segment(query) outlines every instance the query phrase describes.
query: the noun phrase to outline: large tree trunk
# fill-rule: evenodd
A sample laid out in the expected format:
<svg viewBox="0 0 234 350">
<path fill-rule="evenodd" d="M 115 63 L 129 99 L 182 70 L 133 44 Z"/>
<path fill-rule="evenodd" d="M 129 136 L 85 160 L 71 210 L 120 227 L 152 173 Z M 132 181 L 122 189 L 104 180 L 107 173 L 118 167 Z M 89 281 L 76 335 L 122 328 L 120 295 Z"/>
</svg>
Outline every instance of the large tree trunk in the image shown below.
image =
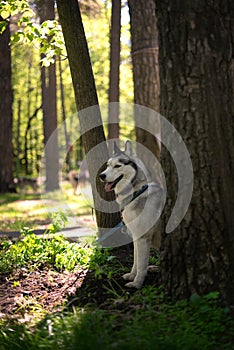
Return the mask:
<svg viewBox="0 0 234 350">
<path fill-rule="evenodd" d="M 80 124 L 83 143 L 87 159 L 87 163 L 91 181 L 97 224 L 99 228 L 110 227 L 114 226 L 119 222 L 120 218 L 119 214 L 104 212 L 100 210 L 102 199 L 108 201 L 114 199 L 112 195 L 107 194 L 104 190 L 104 185 L 96 178 L 102 169 L 97 169 L 97 166 L 103 167 L 108 158 L 108 152 L 105 140 L 100 110 L 98 105 L 98 101 L 94 79 L 85 35 L 80 12 L 77 0 L 58 0 L 57 3 L 59 16 L 62 28 L 72 77 Z"/>
<path fill-rule="evenodd" d="M 151 109 L 157 112 L 159 111 L 159 83 L 158 60 L 158 49 L 157 26 L 154 0 L 128 0 L 130 15 L 130 23 L 132 47 L 133 80 L 134 80 L 134 100 L 135 104 L 142 105 Z M 136 141 L 145 146 L 159 159 L 160 155 L 160 145 L 155 136 L 159 136 L 160 132 L 159 118 L 155 117 L 156 118 L 150 118 L 153 122 L 151 127 L 152 133 L 147 132 L 144 128 L 144 123 L 142 120 L 142 128 L 136 127 Z M 147 164 L 151 167 L 152 167 L 152 164 Z M 147 159 L 144 161 L 147 163 Z"/>
<path fill-rule="evenodd" d="M 119 102 L 119 82 L 120 60 L 120 43 L 121 21 L 121 0 L 112 0 L 112 11 L 111 22 L 110 45 L 110 62 L 109 85 L 109 110 L 108 121 L 109 119 L 108 128 L 108 139 L 119 139 L 119 104 L 117 103 L 112 104 L 112 102 Z"/>
<path fill-rule="evenodd" d="M 234 116 L 233 93 L 234 88 L 233 69 L 233 34 L 234 3 L 230 0 L 226 0 L 221 3 L 207 1 L 189 1 L 176 2 L 172 0 L 156 1 L 159 36 L 159 56 L 161 99 L 161 113 L 177 128 L 185 142 L 190 153 L 194 169 L 194 190 L 191 205 L 181 225 L 172 233 L 168 235 L 164 234 L 162 241 L 161 264 L 161 280 L 169 296 L 174 299 L 187 297 L 194 293 L 203 294 L 215 290 L 220 291 L 222 297 L 230 303 L 234 303 L 234 192 L 234 139 L 233 135 L 234 125 Z M 175 170 L 171 162 L 164 156 L 163 161 L 166 172 L 169 198 L 172 203 L 176 200 L 177 182 Z M 167 205 L 166 213 L 167 219 L 172 208 Z"/>
<path fill-rule="evenodd" d="M 42 100 L 43 118 L 44 141 L 45 147 L 46 177 L 46 191 L 51 191 L 55 190 L 59 188 L 59 181 L 58 176 L 59 166 L 58 143 L 57 136 L 54 132 L 57 128 L 57 107 L 56 84 L 56 67 L 55 63 L 47 67 L 41 67 Z M 47 20 L 52 20 L 55 18 L 54 7 L 54 0 L 38 0 L 38 9 L 41 23 Z M 50 137 L 53 133 L 53 137 L 51 140 Z M 49 138 L 50 142 L 48 144 Z"/>
<path fill-rule="evenodd" d="M 12 108 L 13 98 L 11 80 L 11 62 L 10 39 L 10 30 L 8 25 L 5 31 L 0 36 L 0 70 L 1 74 L 0 81 L 0 192 L 4 193 L 12 190 L 13 180 L 13 155 L 12 132 Z M 1 16 L 0 20 L 2 20 Z"/>
</svg>

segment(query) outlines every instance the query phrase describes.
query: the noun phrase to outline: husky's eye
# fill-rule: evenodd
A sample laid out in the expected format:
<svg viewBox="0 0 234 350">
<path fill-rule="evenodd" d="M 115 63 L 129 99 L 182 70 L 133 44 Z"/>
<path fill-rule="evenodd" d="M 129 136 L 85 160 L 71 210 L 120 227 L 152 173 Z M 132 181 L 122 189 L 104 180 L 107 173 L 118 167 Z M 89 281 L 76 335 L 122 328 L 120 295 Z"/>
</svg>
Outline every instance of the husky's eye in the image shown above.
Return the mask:
<svg viewBox="0 0 234 350">
<path fill-rule="evenodd" d="M 113 167 L 115 168 L 120 168 L 121 166 L 122 165 L 118 165 L 118 164 Z"/>
</svg>

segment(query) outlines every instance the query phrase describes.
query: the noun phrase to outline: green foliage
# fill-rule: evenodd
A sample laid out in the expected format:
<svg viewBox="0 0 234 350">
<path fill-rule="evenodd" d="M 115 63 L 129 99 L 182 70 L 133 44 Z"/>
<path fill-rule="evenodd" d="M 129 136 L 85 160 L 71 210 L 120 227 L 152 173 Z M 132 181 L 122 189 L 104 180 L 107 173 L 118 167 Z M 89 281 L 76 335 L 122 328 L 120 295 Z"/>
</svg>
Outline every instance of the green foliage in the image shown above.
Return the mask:
<svg viewBox="0 0 234 350">
<path fill-rule="evenodd" d="M 32 17 L 33 13 L 33 12 L 30 8 L 27 0 L 2 0 L 0 4 L 0 16 L 4 19 L 9 19 L 10 16 L 12 16 L 16 15 L 20 13 L 24 19 L 25 18 L 27 20 Z"/>
<path fill-rule="evenodd" d="M 6 273 L 16 268 L 25 267 L 32 269 L 38 268 L 46 264 L 54 267 L 58 270 L 62 270 L 66 269 L 71 271 L 80 266 L 87 266 L 93 253 L 93 246 L 87 244 L 83 245 L 76 243 L 69 243 L 62 235 L 58 234 L 53 235 L 49 232 L 42 237 L 35 235 L 32 230 L 24 228 L 21 233 L 21 239 L 13 243 L 7 240 L 3 240 L 0 245 L 0 271 Z"/>
<path fill-rule="evenodd" d="M 114 266 L 109 264 L 115 259 L 115 256 L 111 255 L 110 256 L 111 250 L 110 251 L 107 249 L 103 249 L 96 247 L 95 252 L 90 261 L 89 268 L 94 271 L 94 276 L 98 279 L 104 278 L 102 277 L 106 275 L 109 280 L 112 276 L 117 271 L 112 268 L 109 267 L 113 266 L 112 267 Z"/>
<path fill-rule="evenodd" d="M 2 34 L 6 29 L 8 24 L 7 21 L 1 21 L 0 24 L 0 34 Z"/>
<path fill-rule="evenodd" d="M 162 293 L 155 288 L 151 290 L 144 288 L 138 294 L 138 298 L 132 299 L 130 311 L 119 313 L 112 310 L 85 310 L 75 309 L 71 312 L 48 316 L 39 324 L 35 328 L 33 332 L 22 325 L 5 323 L 0 332 L 0 341 L 3 350 L 8 349 L 43 349 L 52 350 L 57 349 L 84 350 L 97 348 L 106 349 L 134 350 L 138 349 L 179 350 L 232 350 L 233 346 L 231 340 L 234 335 L 234 322 L 218 304 L 217 298 L 213 298 L 211 294 L 201 299 L 199 305 L 194 306 L 193 302 L 179 302 L 175 305 L 166 304 L 159 298 L 154 296 Z M 141 294 L 144 300 L 139 299 Z"/>
<path fill-rule="evenodd" d="M 24 30 L 18 30 L 12 37 L 12 43 L 24 42 L 24 44 L 31 43 L 37 46 L 37 47 L 40 52 L 44 56 L 41 60 L 42 66 L 48 67 L 50 64 L 55 62 L 55 56 L 58 55 L 64 54 L 64 42 L 61 27 L 56 20 L 48 20 L 43 22 L 40 26 L 32 22 L 28 19 L 26 20 L 23 16 L 17 25 L 24 24 Z"/>
<path fill-rule="evenodd" d="M 59 211 L 60 212 L 55 212 L 51 214 L 52 221 L 51 225 L 48 227 L 48 231 L 51 233 L 55 233 L 61 231 L 66 225 L 68 221 L 67 217 L 63 212 Z"/>
<path fill-rule="evenodd" d="M 41 54 L 45 54 L 41 61 L 43 66 L 48 66 L 52 63 L 54 63 L 55 55 L 59 55 L 64 53 L 64 42 L 62 34 L 61 27 L 56 20 L 50 20 L 46 21 L 39 25 L 35 19 L 36 15 L 30 5 L 29 1 L 25 0 L 19 0 L 15 1 L 9 0 L 7 1 L 2 1 L 0 7 L 0 14 L 3 19 L 0 25 L 1 33 L 5 30 L 7 23 L 6 19 L 8 20 L 12 16 L 17 15 L 18 19 L 17 24 L 18 30 L 14 32 L 11 38 L 11 43 L 15 44 L 20 42 L 25 44 L 30 42 L 37 46 Z"/>
</svg>

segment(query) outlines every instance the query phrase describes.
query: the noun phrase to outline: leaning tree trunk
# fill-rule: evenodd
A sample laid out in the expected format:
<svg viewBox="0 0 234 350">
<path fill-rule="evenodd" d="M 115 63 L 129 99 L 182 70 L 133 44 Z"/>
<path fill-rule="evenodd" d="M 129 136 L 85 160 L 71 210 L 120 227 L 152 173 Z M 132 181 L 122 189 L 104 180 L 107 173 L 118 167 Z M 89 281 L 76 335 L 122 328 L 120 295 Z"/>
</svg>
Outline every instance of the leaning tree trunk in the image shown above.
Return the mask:
<svg viewBox="0 0 234 350">
<path fill-rule="evenodd" d="M 100 205 L 103 200 L 108 201 L 114 199 L 113 196 L 104 191 L 104 187 L 96 177 L 102 171 L 96 167 L 98 163 L 102 168 L 108 159 L 108 154 L 102 122 L 100 110 L 98 106 L 98 101 L 93 73 L 83 26 L 79 6 L 77 0 L 57 0 L 58 11 L 64 37 L 72 77 L 80 124 L 83 143 L 87 159 L 88 170 L 89 170 L 94 202 L 97 224 L 99 228 L 111 227 L 119 222 L 120 218 L 118 213 L 112 213 L 100 211 Z"/>
<path fill-rule="evenodd" d="M 10 191 L 13 184 L 13 155 L 12 132 L 12 108 L 13 98 L 11 80 L 11 64 L 10 37 L 10 30 L 8 25 L 5 31 L 0 36 L 0 70 L 1 74 L 0 83 L 0 192 L 4 193 Z M 1 16 L 0 20 L 2 20 Z"/>
<path fill-rule="evenodd" d="M 158 61 L 158 49 L 157 26 L 154 0 L 128 0 L 130 15 L 130 24 L 132 48 L 133 79 L 134 81 L 134 100 L 135 104 L 142 105 L 151 109 L 157 112 L 159 111 L 159 84 Z M 153 121 L 153 123 L 150 127 L 152 133 L 147 132 L 144 128 L 144 121 L 141 122 L 143 128 L 136 127 L 136 141 L 145 146 L 159 159 L 160 155 L 160 144 L 156 137 L 159 136 L 160 132 L 159 118 L 155 117 L 149 119 Z M 147 164 L 148 165 L 152 167 L 152 164 Z M 147 159 L 144 161 L 147 163 Z"/>
<path fill-rule="evenodd" d="M 108 127 L 108 139 L 119 139 L 119 104 L 117 103 L 112 104 L 112 102 L 119 102 L 119 90 L 120 58 L 120 43 L 121 21 L 121 0 L 112 0 L 112 11 L 111 22 L 110 45 L 110 62 L 109 85 L 109 103 L 108 122 L 109 120 Z"/>
<path fill-rule="evenodd" d="M 190 153 L 194 169 L 194 188 L 192 201 L 186 216 L 180 226 L 172 234 L 164 234 L 162 241 L 161 264 L 161 281 L 170 297 L 174 299 L 187 297 L 194 293 L 202 295 L 217 289 L 228 302 L 234 303 L 234 192 L 234 146 L 233 142 L 234 116 L 233 96 L 234 86 L 233 72 L 234 62 L 233 30 L 234 4 L 232 0 L 226 0 L 221 3 L 207 1 L 189 1 L 176 2 L 172 0 L 166 1 L 156 1 L 159 36 L 159 56 L 161 99 L 161 113 L 177 128 L 185 142 Z M 164 155 L 163 160 L 167 177 L 168 193 L 171 202 L 175 201 L 177 189 L 177 178 L 172 163 Z M 166 211 L 167 219 L 171 209 L 167 204 Z"/>
</svg>

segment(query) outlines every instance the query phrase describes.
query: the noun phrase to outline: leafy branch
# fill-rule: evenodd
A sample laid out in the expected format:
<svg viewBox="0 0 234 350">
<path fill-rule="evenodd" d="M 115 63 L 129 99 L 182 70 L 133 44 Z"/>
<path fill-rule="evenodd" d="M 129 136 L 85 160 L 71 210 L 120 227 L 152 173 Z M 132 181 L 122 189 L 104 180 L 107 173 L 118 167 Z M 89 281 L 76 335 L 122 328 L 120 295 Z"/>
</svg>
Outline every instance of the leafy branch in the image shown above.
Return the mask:
<svg viewBox="0 0 234 350">
<path fill-rule="evenodd" d="M 2 34 L 10 22 L 10 17 L 15 16 L 18 18 L 17 23 L 18 30 L 13 33 L 11 37 L 11 44 L 13 45 L 19 43 L 28 44 L 32 44 L 37 47 L 42 56 L 41 61 L 42 66 L 48 67 L 51 64 L 53 64 L 57 55 L 65 55 L 65 47 L 61 27 L 57 20 L 49 20 L 45 21 L 41 24 L 38 23 L 36 14 L 30 6 L 27 0 L 20 1 L 22 0 L 15 1 L 9 0 L 7 1 L 2 1 L 0 7 L 0 34 Z"/>
</svg>

